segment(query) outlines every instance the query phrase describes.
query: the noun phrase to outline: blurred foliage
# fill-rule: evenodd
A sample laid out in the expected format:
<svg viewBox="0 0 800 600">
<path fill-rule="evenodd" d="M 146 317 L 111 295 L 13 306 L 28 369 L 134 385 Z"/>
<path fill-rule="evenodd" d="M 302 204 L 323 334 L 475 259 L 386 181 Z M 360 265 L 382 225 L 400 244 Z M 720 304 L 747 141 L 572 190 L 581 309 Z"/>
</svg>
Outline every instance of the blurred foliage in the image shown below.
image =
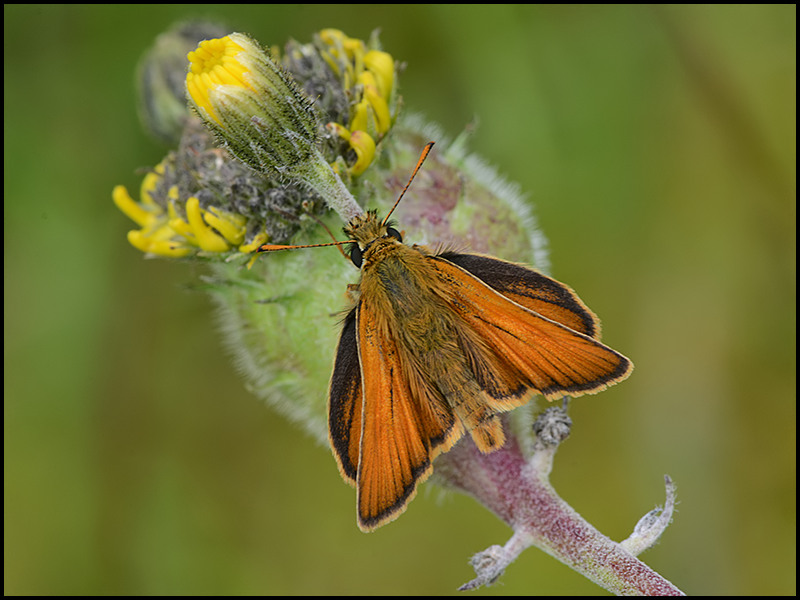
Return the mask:
<svg viewBox="0 0 800 600">
<path fill-rule="evenodd" d="M 249 396 L 220 342 L 210 301 L 192 289 L 203 269 L 172 261 L 147 261 L 124 240 L 130 225 L 110 202 L 112 185 L 139 186 L 135 169 L 158 162 L 165 150 L 145 137 L 136 119 L 133 79 L 138 57 L 174 21 L 198 16 L 223 21 L 269 45 L 305 39 L 325 26 L 362 38 L 380 26 L 385 49 L 409 64 L 401 83 L 406 106 L 438 122 L 453 136 L 479 116 L 471 146 L 527 191 L 551 244 L 552 273 L 575 288 L 603 320 L 605 340 L 632 358 L 638 367 L 628 382 L 600 395 L 573 402 L 574 434 L 557 456 L 553 482 L 564 498 L 614 540 L 627 537 L 639 517 L 663 500 L 662 475 L 668 472 L 678 484 L 679 512 L 659 545 L 641 558 L 689 594 L 796 594 L 796 6 L 318 6 L 4 6 L 4 438 L 5 442 L 4 587 L 5 594 L 447 594 L 472 577 L 468 556 L 510 536 L 508 528 L 468 498 L 425 490 L 400 520 L 368 536 L 355 527 L 354 491 L 342 484 L 331 455 Z M 595 594 L 600 589 L 539 551 L 528 550 L 488 594 Z"/>
</svg>

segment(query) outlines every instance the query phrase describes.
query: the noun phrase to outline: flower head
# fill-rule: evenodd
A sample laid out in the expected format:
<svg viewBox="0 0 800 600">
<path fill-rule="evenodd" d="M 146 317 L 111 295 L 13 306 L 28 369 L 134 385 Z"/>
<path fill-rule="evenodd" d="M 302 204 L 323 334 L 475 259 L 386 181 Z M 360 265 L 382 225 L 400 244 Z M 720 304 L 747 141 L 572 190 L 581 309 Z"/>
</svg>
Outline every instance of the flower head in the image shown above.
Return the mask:
<svg viewBox="0 0 800 600">
<path fill-rule="evenodd" d="M 429 125 L 410 117 L 393 130 L 395 101 L 394 60 L 370 42 L 353 39 L 336 30 L 326 30 L 310 45 L 290 44 L 283 65 L 299 80 L 298 84 L 250 38 L 237 34 L 204 42 L 190 56 L 192 63 L 186 82 L 189 98 L 200 119 L 181 119 L 180 145 L 144 177 L 137 202 L 122 185 L 112 191 L 113 202 L 138 226 L 127 234 L 130 243 L 144 252 L 170 257 L 199 256 L 212 259 L 203 285 L 219 305 L 222 328 L 253 391 L 321 440 L 328 437 L 326 402 L 331 354 L 345 357 L 349 403 L 360 385 L 357 348 L 341 351 L 354 330 L 349 323 L 337 337 L 330 313 L 340 306 L 345 288 L 355 301 L 359 286 L 347 286 L 354 274 L 338 255 L 321 251 L 312 260 L 303 253 L 287 253 L 254 272 L 226 259 L 250 252 L 266 241 L 281 243 L 297 232 L 300 216 L 325 200 L 346 221 L 362 211 L 330 164 L 345 177 L 349 186 L 371 201 L 389 203 L 408 177 L 423 140 L 442 137 Z M 522 408 L 502 416 L 508 437 L 501 448 L 478 448 L 470 435 L 435 460 L 438 482 L 473 496 L 515 529 L 506 546 L 494 546 L 473 559 L 478 577 L 462 590 L 493 582 L 524 548 L 534 544 L 616 593 L 678 593 L 677 589 L 633 557 L 654 542 L 671 518 L 675 490 L 667 479 L 668 502 L 662 514 L 648 513 L 625 542 L 617 544 L 591 527 L 555 493 L 548 479 L 557 443 L 568 433 L 566 414 L 546 413 L 536 422 L 537 440 L 532 441 L 528 409 Z M 416 242 L 447 241 L 545 267 L 543 241 L 517 192 L 477 158 L 465 155 L 463 137 L 426 164 L 426 182 L 420 181 L 397 211 Z M 317 94 L 329 117 L 326 130 L 301 87 Z M 211 131 L 225 143 L 223 148 L 214 146 Z M 407 461 L 392 468 L 409 470 Z"/>
<path fill-rule="evenodd" d="M 146 126 L 166 141 L 179 141 L 178 147 L 144 178 L 138 197 L 119 185 L 112 194 L 115 204 L 137 224 L 128 237 L 131 244 L 149 254 L 168 257 L 202 256 L 228 259 L 232 253 L 249 253 L 265 242 L 286 243 L 298 229 L 306 213 L 318 213 L 327 205 L 337 211 L 345 222 L 362 211 L 346 186 L 357 187 L 358 179 L 372 165 L 393 122 L 394 59 L 380 49 L 375 36 L 367 42 L 351 38 L 337 30 L 324 30 L 310 44 L 288 43 L 282 56 L 275 50 L 268 51 L 244 34 L 221 35 L 218 27 L 199 23 L 177 27 L 161 37 L 143 61 L 139 81 Z M 177 77 L 182 82 L 184 101 L 182 108 L 172 84 Z M 181 51 L 184 63 L 176 67 Z"/>
<path fill-rule="evenodd" d="M 302 210 L 315 211 L 324 205 L 318 197 L 292 184 L 282 184 L 265 178 L 214 145 L 212 135 L 196 119 L 189 122 L 180 146 L 168 155 L 144 177 L 136 200 L 124 186 L 116 186 L 111 195 L 118 208 L 139 227 L 128 234 L 129 242 L 138 249 L 152 255 L 176 258 L 201 254 L 207 257 L 227 258 L 232 253 L 248 254 L 267 241 L 288 241 L 300 227 L 300 219 L 290 217 Z"/>
<path fill-rule="evenodd" d="M 322 55 L 331 67 L 341 78 L 345 87 L 352 90 L 352 101 L 345 125 L 337 122 L 329 124 L 329 130 L 337 133 L 341 139 L 347 142 L 355 154 L 357 160 L 349 166 L 350 175 L 361 175 L 375 158 L 377 144 L 388 132 L 394 120 L 392 111 L 395 71 L 394 60 L 390 54 L 374 48 L 368 50 L 363 41 L 350 38 L 337 29 L 326 29 L 319 33 L 319 43 Z"/>
</svg>

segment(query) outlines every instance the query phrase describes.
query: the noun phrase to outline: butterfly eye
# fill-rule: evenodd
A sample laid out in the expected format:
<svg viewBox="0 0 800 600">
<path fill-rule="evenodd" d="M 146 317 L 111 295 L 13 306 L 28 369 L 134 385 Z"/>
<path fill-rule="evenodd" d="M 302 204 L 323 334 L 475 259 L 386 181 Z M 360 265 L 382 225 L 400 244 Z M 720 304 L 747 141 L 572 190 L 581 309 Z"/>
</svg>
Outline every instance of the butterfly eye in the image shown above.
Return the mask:
<svg viewBox="0 0 800 600">
<path fill-rule="evenodd" d="M 353 243 L 350 248 L 350 256 L 351 260 L 356 267 L 360 268 L 362 264 L 362 252 L 360 248 L 357 243 Z"/>
<path fill-rule="evenodd" d="M 393 237 L 399 241 L 400 242 L 402 242 L 402 238 L 401 234 L 397 230 L 392 227 L 388 227 L 387 230 L 387 235 Z"/>
</svg>

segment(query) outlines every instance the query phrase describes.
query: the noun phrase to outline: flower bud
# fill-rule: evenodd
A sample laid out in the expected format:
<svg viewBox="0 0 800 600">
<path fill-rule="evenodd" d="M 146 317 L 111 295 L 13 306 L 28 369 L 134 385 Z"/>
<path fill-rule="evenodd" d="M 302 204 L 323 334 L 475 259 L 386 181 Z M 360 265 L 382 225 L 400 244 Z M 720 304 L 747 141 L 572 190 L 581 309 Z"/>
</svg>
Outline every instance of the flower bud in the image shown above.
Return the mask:
<svg viewBox="0 0 800 600">
<path fill-rule="evenodd" d="M 234 155 L 254 169 L 267 174 L 289 176 L 312 157 L 319 137 L 319 122 L 311 102 L 288 75 L 270 59 L 255 41 L 242 34 L 235 33 L 225 37 L 201 42 L 196 50 L 187 54 L 191 65 L 185 81 L 190 102 L 209 127 L 223 140 Z"/>
<path fill-rule="evenodd" d="M 255 41 L 242 34 L 235 33 L 223 38 L 204 41 L 188 57 L 190 64 L 186 80 L 187 94 L 190 102 L 208 127 L 221 139 L 232 154 L 256 171 L 286 181 L 296 181 L 316 192 L 347 221 L 363 211 L 324 158 L 317 146 L 322 126 L 311 101 L 296 84 L 290 75 L 277 65 Z"/>
</svg>

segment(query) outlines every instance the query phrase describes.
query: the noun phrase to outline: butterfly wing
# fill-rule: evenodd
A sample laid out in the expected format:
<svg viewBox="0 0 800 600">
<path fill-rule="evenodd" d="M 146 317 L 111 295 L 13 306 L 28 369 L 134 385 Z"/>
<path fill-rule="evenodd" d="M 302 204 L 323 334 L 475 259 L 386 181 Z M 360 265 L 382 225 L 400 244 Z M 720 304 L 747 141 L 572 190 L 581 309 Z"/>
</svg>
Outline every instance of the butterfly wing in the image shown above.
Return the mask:
<svg viewBox="0 0 800 600">
<path fill-rule="evenodd" d="M 569 287 L 534 270 L 521 265 L 483 255 L 447 252 L 438 256 L 462 268 L 511 300 L 543 316 L 596 339 L 600 339 L 600 323 L 596 316 Z"/>
<path fill-rule="evenodd" d="M 361 372 L 358 354 L 356 330 L 356 308 L 353 308 L 345 318 L 338 345 L 329 390 L 328 414 L 329 440 L 343 478 L 351 485 L 356 486 L 361 436 L 362 420 L 363 390 L 361 383 Z"/>
<path fill-rule="evenodd" d="M 463 433 L 461 426 L 437 391 L 421 382 L 410 358 L 404 355 L 385 323 L 362 301 L 358 306 L 357 331 L 364 401 L 357 481 L 357 497 L 358 523 L 362 530 L 369 531 L 399 516 L 416 493 L 416 487 L 431 474 L 433 458 L 450 447 Z"/>
<path fill-rule="evenodd" d="M 472 358 L 476 378 L 483 389 L 499 402 L 498 409 L 507 410 L 525 399 L 520 386 L 534 390 L 551 399 L 566 395 L 574 396 L 597 392 L 627 377 L 632 369 L 631 361 L 587 334 L 572 328 L 564 323 L 583 322 L 579 329 L 596 333 L 596 318 L 568 288 L 548 278 L 541 280 L 530 276 L 525 284 L 504 283 L 501 277 L 487 282 L 443 256 L 428 255 L 429 260 L 448 293 L 444 299 L 481 341 L 486 351 L 477 351 Z M 485 257 L 473 259 L 457 259 L 484 273 L 494 266 L 502 273 L 513 264 Z M 536 281 L 542 281 L 543 292 L 536 291 Z M 527 304 L 542 308 L 542 312 L 532 310 Z M 512 297 L 525 299 L 525 303 L 513 301 Z M 510 290 L 509 298 L 499 290 Z M 499 289 L 491 287 L 493 281 Z"/>
</svg>

